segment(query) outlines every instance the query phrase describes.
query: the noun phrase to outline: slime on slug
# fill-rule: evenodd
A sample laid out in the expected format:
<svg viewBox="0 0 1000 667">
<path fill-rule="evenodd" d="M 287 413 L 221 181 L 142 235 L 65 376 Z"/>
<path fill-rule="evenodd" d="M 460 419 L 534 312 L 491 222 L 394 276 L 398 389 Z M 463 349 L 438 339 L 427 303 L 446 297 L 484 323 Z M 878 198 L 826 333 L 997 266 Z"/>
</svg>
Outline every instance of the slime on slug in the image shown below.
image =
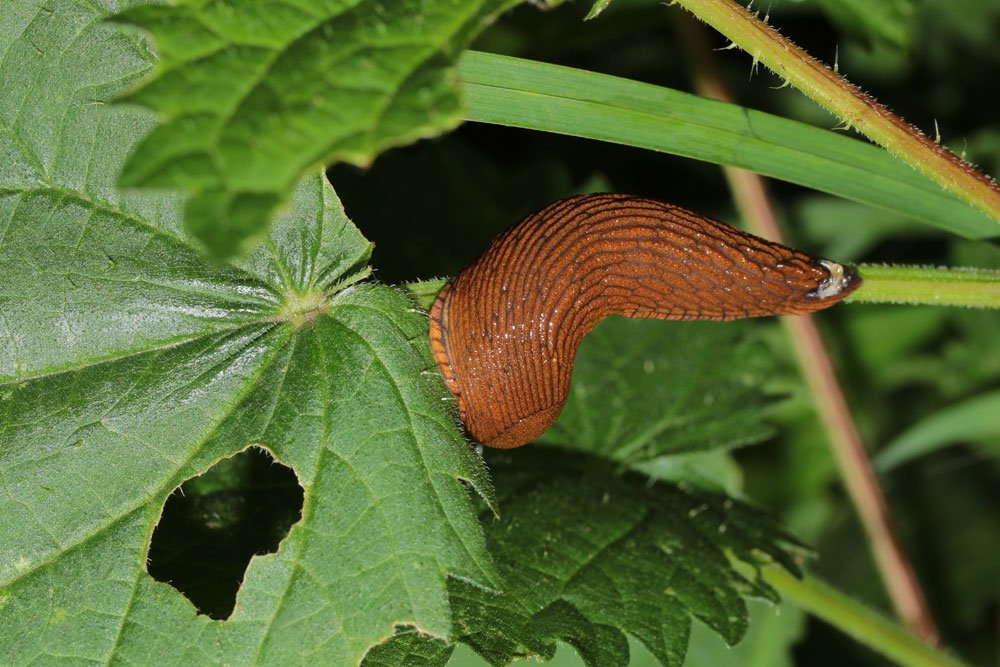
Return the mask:
<svg viewBox="0 0 1000 667">
<path fill-rule="evenodd" d="M 806 254 L 672 205 L 645 198 L 616 194 L 578 196 L 560 200 L 525 218 L 496 237 L 481 256 L 445 285 L 430 310 L 430 341 L 435 362 L 457 402 L 461 419 L 470 437 L 491 447 L 512 448 L 528 443 L 554 423 L 566 401 L 576 349 L 586 333 L 608 315 L 677 320 L 724 320 L 775 315 L 806 314 L 832 306 L 857 288 L 862 280 L 851 268 Z"/>
</svg>

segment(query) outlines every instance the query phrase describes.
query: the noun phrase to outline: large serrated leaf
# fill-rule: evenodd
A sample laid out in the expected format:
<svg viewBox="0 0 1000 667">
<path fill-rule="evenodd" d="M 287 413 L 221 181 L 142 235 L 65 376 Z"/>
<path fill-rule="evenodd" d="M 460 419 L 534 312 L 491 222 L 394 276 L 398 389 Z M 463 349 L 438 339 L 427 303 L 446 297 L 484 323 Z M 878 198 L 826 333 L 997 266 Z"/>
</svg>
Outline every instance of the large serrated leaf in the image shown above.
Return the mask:
<svg viewBox="0 0 1000 667">
<path fill-rule="evenodd" d="M 421 374 L 430 367 L 425 347 L 426 320 L 401 293 L 363 284 L 333 295 L 325 313 L 297 329 L 287 322 L 273 322 L 276 303 L 229 308 L 224 300 L 212 305 L 216 319 L 230 320 L 228 330 L 169 334 L 144 341 L 142 349 L 101 347 L 97 356 L 67 345 L 58 364 L 35 364 L 33 356 L 18 357 L 30 370 L 3 383 L 1 444 L 4 493 L 0 500 L 0 580 L 6 600 L 0 623 L 18 638 L 4 644 L 5 662 L 18 663 L 67 651 L 102 662 L 116 656 L 142 662 L 152 645 L 175 652 L 194 651 L 205 660 L 222 661 L 259 652 L 262 659 L 291 659 L 313 652 L 336 664 L 356 663 L 368 648 L 401 621 L 417 622 L 424 631 L 446 636 L 450 626 L 443 577 L 458 571 L 488 582 L 490 567 L 466 490 L 456 479 L 482 476 L 441 402 L 439 384 Z M 295 471 L 306 492 L 304 518 L 275 556 L 251 564 L 233 617 L 224 624 L 208 623 L 175 591 L 152 580 L 143 570 L 147 540 L 165 497 L 181 481 L 251 443 L 266 446 Z M 160 285 L 147 288 L 109 272 L 100 284 L 116 283 L 141 303 L 155 302 Z M 114 233 L 80 246 L 92 253 L 119 252 Z M 58 322 L 83 331 L 104 321 L 83 316 Z M 11 249 L 33 220 L 8 228 Z M 143 320 L 145 312 L 117 311 L 120 320 Z M 58 630 L 46 626 L 55 608 L 61 620 Z M 46 340 L 65 335 L 53 325 Z M 53 291 L 66 300 L 73 287 Z M 141 275 L 141 257 L 129 263 Z M 35 328 L 31 340 L 46 333 Z"/>
<path fill-rule="evenodd" d="M 289 663 L 357 664 L 369 649 L 406 625 L 443 638 L 452 628 L 445 576 L 456 573 L 491 586 L 495 579 L 464 479 L 487 492 L 482 464 L 463 442 L 442 399 L 444 387 L 433 373 L 426 340 L 426 317 L 398 290 L 359 282 L 371 247 L 348 220 L 331 188 L 318 173 L 303 179 L 263 243 L 237 263 L 220 264 L 200 256 L 180 228 L 179 197 L 163 194 L 121 194 L 113 185 L 129 149 L 153 125 L 150 112 L 106 103 L 150 66 L 149 53 L 135 33 L 107 23 L 95 3 L 55 0 L 43 6 L 14 3 L 0 19 L 0 201 L 0 663 L 13 665 L 64 659 L 101 663 Z M 251 561 L 231 617 L 222 623 L 201 616 L 179 592 L 145 573 L 149 539 L 166 497 L 184 480 L 250 445 L 264 446 L 294 471 L 305 493 L 303 517 L 274 555 Z"/>
<path fill-rule="evenodd" d="M 152 77 L 123 99 L 158 111 L 163 121 L 135 150 L 121 176 L 124 185 L 180 188 L 191 194 L 185 211 L 186 226 L 216 254 L 231 255 L 263 234 L 270 216 L 309 167 L 340 160 L 366 164 L 382 149 L 439 133 L 457 125 L 463 116 L 453 64 L 464 47 L 497 13 L 517 0 L 448 0 L 444 2 L 355 0 L 267 2 L 185 0 L 172 5 L 137 7 L 117 17 L 147 29 L 155 37 L 160 61 Z"/>
<path fill-rule="evenodd" d="M 519 655 L 552 656 L 557 640 L 573 645 L 589 667 L 628 664 L 626 633 L 637 637 L 665 666 L 682 664 L 694 618 L 718 633 L 731 646 L 739 641 L 747 631 L 748 613 L 742 595 L 776 597 L 764 583 L 744 578 L 733 569 L 729 557 L 755 565 L 773 560 L 796 572 L 798 567 L 788 548 L 796 543 L 767 516 L 743 504 L 719 495 L 663 483 L 650 484 L 636 475 L 619 476 L 610 462 L 560 450 L 539 447 L 489 457 L 504 511 L 500 520 L 486 526 L 487 540 L 501 576 L 502 591 L 490 590 L 456 577 L 449 584 L 458 636 L 494 665 L 505 665 Z"/>
</svg>

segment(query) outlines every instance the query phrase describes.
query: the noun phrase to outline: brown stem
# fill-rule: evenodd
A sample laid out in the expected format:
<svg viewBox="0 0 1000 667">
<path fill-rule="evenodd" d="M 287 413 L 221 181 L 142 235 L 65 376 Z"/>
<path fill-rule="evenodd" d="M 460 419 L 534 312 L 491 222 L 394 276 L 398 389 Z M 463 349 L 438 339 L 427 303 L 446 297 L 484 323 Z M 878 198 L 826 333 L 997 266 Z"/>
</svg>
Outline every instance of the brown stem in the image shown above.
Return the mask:
<svg viewBox="0 0 1000 667">
<path fill-rule="evenodd" d="M 939 635 L 921 587 L 896 531 L 885 497 L 879 485 L 826 348 L 812 316 L 783 318 L 799 364 L 808 384 L 843 479 L 870 543 L 874 558 L 895 609 L 908 629 L 929 643 L 937 643 Z M 740 213 L 754 233 L 781 243 L 781 232 L 763 180 L 758 174 L 736 168 L 722 167 Z M 691 59 L 697 91 L 704 96 L 728 102 L 732 101 L 714 67 L 703 29 L 693 21 L 685 20 L 678 31 Z"/>
</svg>

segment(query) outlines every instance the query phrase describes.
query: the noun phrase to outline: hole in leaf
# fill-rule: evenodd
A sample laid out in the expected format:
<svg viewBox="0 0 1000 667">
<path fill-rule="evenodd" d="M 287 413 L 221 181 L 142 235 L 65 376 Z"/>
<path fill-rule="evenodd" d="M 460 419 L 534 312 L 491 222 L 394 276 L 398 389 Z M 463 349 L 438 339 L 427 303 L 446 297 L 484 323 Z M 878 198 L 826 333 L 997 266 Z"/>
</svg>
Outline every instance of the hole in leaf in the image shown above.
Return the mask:
<svg viewBox="0 0 1000 667">
<path fill-rule="evenodd" d="M 251 447 L 230 458 L 222 460 L 203 474 L 186 481 L 167 498 L 161 518 L 152 535 L 147 564 L 147 572 L 157 580 L 171 585 L 189 599 L 201 613 L 219 621 L 228 618 L 235 607 L 236 596 L 253 555 L 274 553 L 291 528 L 301 517 L 304 494 L 293 469 L 275 461 L 270 452 L 258 447 Z"/>
</svg>

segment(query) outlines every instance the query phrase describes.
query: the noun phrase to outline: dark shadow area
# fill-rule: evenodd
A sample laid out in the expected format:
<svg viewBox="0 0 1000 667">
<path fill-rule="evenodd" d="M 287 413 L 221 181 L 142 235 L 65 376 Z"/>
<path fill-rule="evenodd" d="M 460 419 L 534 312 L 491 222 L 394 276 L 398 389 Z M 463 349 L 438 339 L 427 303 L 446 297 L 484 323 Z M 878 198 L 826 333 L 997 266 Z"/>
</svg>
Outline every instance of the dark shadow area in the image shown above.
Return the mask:
<svg viewBox="0 0 1000 667">
<path fill-rule="evenodd" d="M 279 544 L 301 517 L 304 494 L 293 469 L 279 463 L 264 449 L 252 447 L 218 463 L 203 474 L 186 481 L 167 498 L 160 521 L 153 532 L 146 569 L 155 580 L 170 584 L 190 600 L 200 613 L 217 620 L 229 618 L 235 606 L 236 597 L 251 558 L 256 555 L 276 552 Z"/>
</svg>

